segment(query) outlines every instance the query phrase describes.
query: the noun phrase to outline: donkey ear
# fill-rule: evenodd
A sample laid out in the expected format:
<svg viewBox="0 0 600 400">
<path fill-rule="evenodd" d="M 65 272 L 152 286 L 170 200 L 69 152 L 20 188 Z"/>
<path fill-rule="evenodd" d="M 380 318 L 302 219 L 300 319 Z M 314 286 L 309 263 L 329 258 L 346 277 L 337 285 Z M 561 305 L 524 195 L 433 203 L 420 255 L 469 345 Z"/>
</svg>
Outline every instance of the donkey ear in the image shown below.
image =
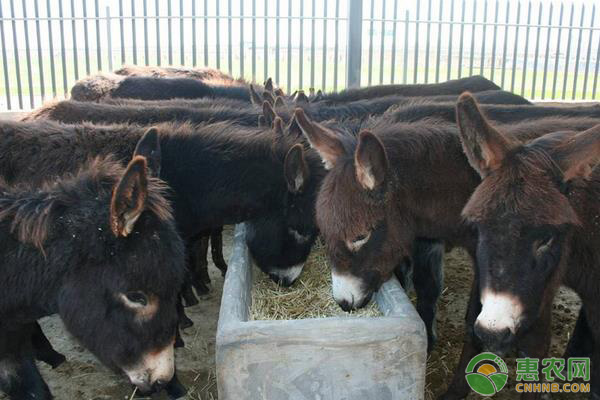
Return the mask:
<svg viewBox="0 0 600 400">
<path fill-rule="evenodd" d="M 276 136 L 282 138 L 283 138 L 285 133 L 283 125 L 283 120 L 279 117 L 275 117 L 274 121 L 273 122 L 273 130 Z"/>
<path fill-rule="evenodd" d="M 135 223 L 145 208 L 147 196 L 147 160 L 142 156 L 135 156 L 129 164 L 120 180 L 114 189 L 111 201 L 110 214 L 110 224 L 112 232 L 118 237 L 127 237 L 132 231 Z"/>
<path fill-rule="evenodd" d="M 355 160 L 356 178 L 363 188 L 367 190 L 373 190 L 380 186 L 384 181 L 388 167 L 388 159 L 384 147 L 379 138 L 369 131 L 362 131 L 359 136 L 359 140 L 357 148 L 355 152 Z"/>
<path fill-rule="evenodd" d="M 272 93 L 274 89 L 274 87 L 273 82 L 271 77 L 270 77 L 265 81 L 264 86 L 265 91 L 271 92 Z"/>
<path fill-rule="evenodd" d="M 463 149 L 472 167 L 484 178 L 490 172 L 499 167 L 506 154 L 512 146 L 511 142 L 498 131 L 492 127 L 483 115 L 472 95 L 466 91 L 459 97 L 456 108 L 457 121 Z"/>
<path fill-rule="evenodd" d="M 323 94 L 322 90 L 319 89 L 316 94 L 316 95 L 312 100 L 312 102 L 316 102 L 322 100 L 323 96 Z"/>
<path fill-rule="evenodd" d="M 285 103 L 282 97 L 281 96 L 277 96 L 276 100 L 275 98 L 274 107 L 276 107 L 274 108 L 285 107 Z"/>
<path fill-rule="evenodd" d="M 265 119 L 265 123 L 267 127 L 272 125 L 274 120 L 277 116 L 277 115 L 273 109 L 272 105 L 268 101 L 264 101 L 263 104 L 263 114 Z"/>
<path fill-rule="evenodd" d="M 251 84 L 250 83 L 249 87 L 251 102 L 254 104 L 261 104 L 263 100 L 258 94 L 255 90 L 253 85 Z"/>
<path fill-rule="evenodd" d="M 300 128 L 303 133 L 307 138 L 312 147 L 318 152 L 325 165 L 325 169 L 331 169 L 337 160 L 344 152 L 343 146 L 339 137 L 333 132 L 316 123 L 309 120 L 301 108 L 297 108 L 295 111 L 294 118 L 292 124 L 295 122 Z"/>
<path fill-rule="evenodd" d="M 301 91 L 298 91 L 295 101 L 296 105 L 304 104 L 308 104 L 309 103 L 309 99 L 306 95 L 303 90 L 299 90 Z"/>
<path fill-rule="evenodd" d="M 274 94 L 275 96 L 279 96 L 284 97 L 285 95 L 282 89 L 278 88 L 274 90 Z"/>
<path fill-rule="evenodd" d="M 275 99 L 272 94 L 271 92 L 265 90 L 264 92 L 263 90 L 263 99 L 268 102 L 272 105 L 275 103 Z"/>
<path fill-rule="evenodd" d="M 154 126 L 147 131 L 138 142 L 134 151 L 134 156 L 143 156 L 147 161 L 149 171 L 151 175 L 156 177 L 160 175 L 161 165 L 161 150 L 158 131 Z"/>
<path fill-rule="evenodd" d="M 556 163 L 560 166 L 563 172 L 563 179 L 566 181 L 576 178 L 589 178 L 594 167 L 600 159 L 600 125 L 597 125 L 592 128 L 575 135 L 552 150 L 551 154 Z"/>
<path fill-rule="evenodd" d="M 292 146 L 286 155 L 284 162 L 284 174 L 289 191 L 293 193 L 298 193 L 302 191 L 309 176 L 309 171 L 305 160 L 303 147 L 300 143 Z"/>
</svg>

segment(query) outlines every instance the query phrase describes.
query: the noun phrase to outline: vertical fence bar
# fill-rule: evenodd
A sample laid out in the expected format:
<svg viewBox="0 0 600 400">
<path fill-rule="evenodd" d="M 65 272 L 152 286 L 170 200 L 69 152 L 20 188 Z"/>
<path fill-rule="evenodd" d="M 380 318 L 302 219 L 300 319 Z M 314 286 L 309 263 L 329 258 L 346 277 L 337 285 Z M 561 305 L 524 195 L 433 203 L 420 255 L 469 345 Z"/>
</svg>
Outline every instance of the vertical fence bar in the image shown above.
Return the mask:
<svg viewBox="0 0 600 400">
<path fill-rule="evenodd" d="M 185 55 L 184 34 L 184 23 L 183 0 L 180 0 L 179 5 L 179 11 L 180 17 L 179 21 L 180 35 L 180 63 L 182 66 L 185 65 Z M 219 36 L 218 34 L 217 32 L 217 36 Z"/>
<path fill-rule="evenodd" d="M 51 77 L 51 81 L 52 87 L 53 97 L 57 97 L 56 80 L 55 68 L 54 53 L 54 44 L 52 30 L 52 22 L 51 15 L 50 0 L 47 0 L 47 8 L 46 8 L 48 20 L 47 21 L 48 27 L 49 47 L 50 57 Z"/>
<path fill-rule="evenodd" d="M 208 0 L 204 0 L 204 66 L 208 66 L 209 57 L 208 48 Z M 243 4 L 243 2 L 245 0 L 241 0 Z M 243 57 L 243 53 L 242 51 L 242 55 Z"/>
<path fill-rule="evenodd" d="M 32 68 L 30 47 L 29 38 L 29 34 L 27 12 L 26 7 L 25 0 L 22 0 L 23 24 L 24 28 L 25 40 L 26 62 L 28 82 L 29 93 L 30 101 L 30 108 L 34 109 L 34 97 L 32 77 Z"/>
<path fill-rule="evenodd" d="M 587 95 L 587 87 L 590 62 L 592 43 L 593 35 L 594 31 L 593 31 L 595 16 L 596 7 L 594 4 L 592 8 L 592 13 L 590 23 L 590 32 L 588 40 L 588 46 L 586 59 L 586 63 L 584 77 L 583 90 L 583 94 L 582 99 L 586 99 Z"/>
<path fill-rule="evenodd" d="M 147 67 L 149 64 L 149 56 L 148 33 L 148 19 L 147 4 L 147 0 L 143 0 L 143 18 L 144 40 L 144 62 Z M 195 28 L 194 30 L 194 41 L 195 39 Z M 195 5 L 195 0 L 191 3 Z"/>
<path fill-rule="evenodd" d="M 385 11 L 386 1 L 384 0 L 382 2 L 381 25 L 381 29 L 380 34 L 381 38 L 380 49 L 380 61 L 379 82 L 380 86 L 383 82 L 384 62 L 384 53 L 385 45 L 384 47 L 385 31 Z"/>
<path fill-rule="evenodd" d="M 514 88 L 516 76 L 516 67 L 518 55 L 518 46 L 519 42 L 518 41 L 520 24 L 521 8 L 521 3 L 522 2 L 518 1 L 517 6 L 517 17 L 516 19 L 514 47 L 512 68 L 511 83 L 511 91 L 514 92 Z"/>
<path fill-rule="evenodd" d="M 454 16 L 455 0 L 451 0 L 450 20 L 449 29 L 448 49 L 447 72 L 447 80 L 450 80 L 451 76 L 452 66 L 452 50 L 453 38 Z"/>
<path fill-rule="evenodd" d="M 38 71 L 40 82 L 41 96 L 43 101 L 45 98 L 45 84 L 43 63 L 42 54 L 42 46 L 40 29 L 39 10 L 39 4 L 38 0 L 34 0 L 34 10 L 36 29 L 37 57 L 38 55 Z M 88 72 L 89 75 L 89 56 L 86 61 Z M 0 10 L 0 19 L 2 18 Z M 2 36 L 2 42 L 4 39 Z M 86 45 L 87 47 L 87 40 Z"/>
<path fill-rule="evenodd" d="M 299 23 L 300 25 L 299 44 L 299 89 L 303 89 L 303 45 L 304 29 L 303 31 L 304 25 L 304 0 L 300 0 L 300 18 Z"/>
<path fill-rule="evenodd" d="M 74 75 L 76 80 L 80 79 L 79 78 L 78 63 L 77 39 L 75 11 L 74 0 L 71 0 L 70 4 L 71 8 L 71 12 L 72 22 L 71 26 L 72 28 L 72 37 L 73 51 L 73 55 Z M 26 44 L 28 40 L 27 28 L 25 33 L 26 37 Z M 23 4 L 23 9 L 25 13 L 25 4 Z"/>
<path fill-rule="evenodd" d="M 397 26 L 397 6 L 398 0 L 394 0 L 393 28 L 392 48 L 391 59 L 391 70 L 390 83 L 394 83 L 395 79 L 395 75 L 396 53 L 396 48 Z"/>
<path fill-rule="evenodd" d="M 564 11 L 564 3 L 561 3 L 559 18 L 557 43 L 555 60 L 555 64 L 553 80 L 552 97 L 554 100 L 556 97 L 556 88 L 558 75 L 558 71 L 560 55 L 560 47 L 562 32 L 562 26 Z"/>
<path fill-rule="evenodd" d="M 131 19 L 132 37 L 132 41 L 133 49 L 132 47 L 133 55 L 133 62 L 136 66 L 137 64 L 137 48 L 136 21 L 135 0 L 131 0 Z"/>
<path fill-rule="evenodd" d="M 596 91 L 597 87 L 598 77 L 600 70 L 600 36 L 599 34 L 598 42 L 596 58 L 596 63 L 593 86 L 592 99 L 596 99 Z"/>
<path fill-rule="evenodd" d="M 97 64 L 98 70 L 101 71 L 102 69 L 102 63 L 100 34 L 100 25 L 99 4 L 99 0 L 95 0 L 95 7 L 96 29 L 96 42 Z"/>
<path fill-rule="evenodd" d="M 525 45 L 524 58 L 522 70 L 521 91 L 521 96 L 524 96 L 525 89 L 525 85 L 527 70 L 528 51 L 529 47 L 530 24 L 531 22 L 531 9 L 532 7 L 531 0 L 529 0 L 528 5 L 527 24 L 526 28 L 525 41 Z"/>
<path fill-rule="evenodd" d="M 405 31 L 404 35 L 405 39 L 404 47 L 403 62 L 403 84 L 407 84 L 408 64 L 408 48 L 409 38 L 408 40 L 409 34 L 409 16 L 410 18 L 409 9 L 405 10 Z"/>
<path fill-rule="evenodd" d="M 264 38 L 263 60 L 264 74 L 264 80 L 266 81 L 268 78 L 268 0 L 265 0 L 264 5 L 264 30 L 263 34 Z"/>
<path fill-rule="evenodd" d="M 311 58 L 310 81 L 310 87 L 315 89 L 315 41 L 316 9 L 316 1 L 312 0 L 312 9 L 311 32 Z"/>
<path fill-rule="evenodd" d="M 425 78 L 423 82 L 428 83 L 429 72 L 430 46 L 431 23 L 431 9 L 432 7 L 431 0 L 428 0 L 428 14 L 426 26 L 426 40 L 425 63 Z"/>
<path fill-rule="evenodd" d="M 108 63 L 109 71 L 113 70 L 112 44 L 111 21 L 110 10 L 110 6 L 106 6 L 106 25 L 107 39 L 108 45 L 107 44 L 108 59 Z"/>
<path fill-rule="evenodd" d="M 339 21 L 340 17 L 339 13 L 340 7 L 339 0 L 336 0 L 335 23 L 335 36 L 334 59 L 334 91 L 337 91 L 338 81 L 338 71 L 339 39 Z"/>
<path fill-rule="evenodd" d="M 465 17 L 466 1 L 462 0 L 461 21 L 460 33 L 459 56 L 458 74 L 458 78 L 462 78 L 462 65 L 463 57 L 464 39 Z"/>
<path fill-rule="evenodd" d="M 233 68 L 232 61 L 233 63 L 233 58 L 232 51 L 233 53 L 232 32 L 232 0 L 228 0 L 228 71 L 230 75 L 233 74 Z"/>
<path fill-rule="evenodd" d="M 541 29 L 543 10 L 543 3 L 541 2 L 539 3 L 538 18 L 536 36 L 534 63 L 532 82 L 531 99 L 534 99 L 536 95 L 536 85 L 538 65 L 539 47 Z"/>
<path fill-rule="evenodd" d="M 583 27 L 585 11 L 585 4 L 582 4 L 582 8 L 581 13 L 579 29 L 578 41 L 575 60 L 575 67 L 574 72 L 573 87 L 572 100 L 575 100 L 576 94 L 577 82 L 577 78 L 578 74 L 581 50 L 581 44 L 583 33 Z"/>
<path fill-rule="evenodd" d="M 510 3 L 507 1 L 506 6 L 505 27 L 504 31 L 503 50 L 502 66 L 501 79 L 501 87 L 504 88 L 505 79 L 506 71 L 507 50 L 508 38 L 509 23 L 510 11 Z"/>
<path fill-rule="evenodd" d="M 3 8 L 1 3 L 0 6 L 0 42 L 2 57 L 3 64 L 4 84 L 7 107 L 8 111 L 12 109 L 10 83 L 8 73 L 8 62 L 6 48 L 6 42 L 4 29 L 4 25 Z M 47 20 L 50 21 L 50 19 Z"/>
<path fill-rule="evenodd" d="M 192 3 L 192 61 L 193 67 L 197 67 L 197 42 L 196 33 L 197 35 L 196 26 L 196 0 L 192 0 L 191 5 Z"/>
<path fill-rule="evenodd" d="M 362 22 L 363 0 L 349 0 L 348 6 L 347 37 L 348 37 L 347 50 L 348 57 L 347 62 L 347 68 L 346 87 L 356 87 L 360 85 L 362 45 Z"/>
<path fill-rule="evenodd" d="M 496 0 L 495 2 L 494 21 L 492 47 L 491 69 L 490 78 L 493 82 L 495 74 L 496 59 L 497 41 L 497 27 L 499 15 L 499 0 Z"/>
<path fill-rule="evenodd" d="M 570 56 L 571 44 L 572 34 L 572 30 L 574 14 L 574 3 L 572 3 L 571 8 L 569 24 L 568 32 L 567 49 L 565 60 L 564 74 L 562 94 L 562 99 L 564 100 L 566 96 L 566 89 L 567 85 L 568 75 Z"/>
<path fill-rule="evenodd" d="M 156 57 L 157 61 L 157 65 L 160 66 L 162 57 L 161 54 L 160 30 L 160 17 L 159 0 L 155 0 L 155 10 L 156 18 L 155 22 L 156 30 L 156 41 L 157 55 Z"/>
<path fill-rule="evenodd" d="M 121 56 L 121 64 L 125 64 L 126 62 L 125 48 L 124 35 L 124 17 L 123 4 L 123 0 L 119 0 L 119 25 L 120 29 L 119 32 L 120 36 Z"/>
<path fill-rule="evenodd" d="M 240 76 L 244 78 L 244 1 L 246 0 L 240 0 L 240 55 Z"/>
<path fill-rule="evenodd" d="M 485 58 L 486 40 L 487 26 L 488 4 L 488 0 L 485 0 L 484 3 L 483 26 L 482 39 L 482 43 L 480 59 L 480 75 L 484 75 Z"/>
<path fill-rule="evenodd" d="M 413 83 L 417 83 L 418 75 L 418 70 L 419 48 L 419 38 L 420 18 L 421 0 L 416 0 L 416 11 L 415 34 L 414 56 L 414 60 Z"/>
<path fill-rule="evenodd" d="M 372 70 L 373 48 L 373 39 L 374 9 L 374 0 L 371 0 L 370 15 L 369 40 L 368 63 L 368 86 L 371 86 L 372 82 Z"/>
<path fill-rule="evenodd" d="M 67 76 L 66 55 L 64 29 L 63 0 L 59 0 L 59 19 L 60 17 L 59 24 L 60 30 L 61 52 L 61 60 L 63 80 L 63 93 L 66 97 L 68 90 Z"/>
<path fill-rule="evenodd" d="M 291 37 L 292 19 L 291 11 L 292 5 L 292 0 L 288 0 L 288 35 L 287 40 L 288 38 L 287 49 L 287 86 L 286 86 L 289 93 L 293 92 L 292 91 L 291 82 L 291 71 L 292 49 Z"/>
<path fill-rule="evenodd" d="M 325 92 L 326 86 L 326 77 L 327 55 L 327 12 L 328 4 L 327 0 L 322 1 L 324 5 L 323 16 L 323 35 L 322 58 L 322 78 L 321 89 Z"/>
<path fill-rule="evenodd" d="M 439 4 L 438 22 L 437 43 L 436 67 L 435 80 L 437 84 L 439 81 L 440 70 L 441 52 L 441 39 L 443 26 L 441 20 L 442 22 L 443 6 L 443 2 L 440 0 L 438 0 Z"/>
<path fill-rule="evenodd" d="M 276 36 L 275 34 L 276 39 L 275 60 L 275 78 L 277 85 L 279 85 L 280 75 L 280 36 L 280 0 L 276 0 L 276 17 L 275 21 L 276 29 Z"/>
<path fill-rule="evenodd" d="M 221 59 L 221 52 L 220 39 L 221 35 L 220 26 L 220 18 L 221 20 L 220 11 L 220 7 L 221 1 L 216 1 L 216 16 L 215 20 L 216 26 L 216 63 L 217 69 L 220 69 Z M 253 0 L 254 4 L 255 0 Z"/>
<path fill-rule="evenodd" d="M 549 59 L 550 51 L 550 42 L 552 29 L 551 27 L 552 23 L 553 11 L 553 3 L 550 3 L 549 15 L 548 20 L 548 24 L 546 42 L 546 50 L 545 54 L 544 67 L 542 87 L 541 99 L 545 99 L 545 94 L 547 79 L 547 75 Z"/>
<path fill-rule="evenodd" d="M 172 5 L 171 1 L 167 1 L 167 19 L 168 41 L 168 64 L 171 65 L 173 64 L 173 52 L 172 45 L 173 41 L 172 28 Z"/>
<path fill-rule="evenodd" d="M 88 29 L 87 6 L 87 0 L 82 1 L 83 7 L 83 15 L 84 37 L 84 48 L 86 68 L 86 74 L 90 76 L 90 64 L 89 41 Z M 37 6 L 37 0 L 36 1 Z M 39 43 L 39 38 L 38 41 Z"/>
<path fill-rule="evenodd" d="M 471 36 L 470 56 L 469 65 L 469 75 L 473 74 L 474 61 L 475 37 L 476 24 L 477 12 L 477 1 L 473 1 L 473 5 L 472 23 Z"/>
<path fill-rule="evenodd" d="M 252 0 L 252 56 L 252 80 L 255 81 L 256 79 L 256 0 Z"/>
<path fill-rule="evenodd" d="M 19 109 L 23 109 L 22 89 L 21 84 L 20 59 L 18 53 L 18 45 L 16 33 L 16 22 L 14 6 L 14 0 L 10 0 L 10 4 L 12 23 L 13 48 L 14 57 L 15 61 L 15 65 L 17 85 Z"/>
</svg>

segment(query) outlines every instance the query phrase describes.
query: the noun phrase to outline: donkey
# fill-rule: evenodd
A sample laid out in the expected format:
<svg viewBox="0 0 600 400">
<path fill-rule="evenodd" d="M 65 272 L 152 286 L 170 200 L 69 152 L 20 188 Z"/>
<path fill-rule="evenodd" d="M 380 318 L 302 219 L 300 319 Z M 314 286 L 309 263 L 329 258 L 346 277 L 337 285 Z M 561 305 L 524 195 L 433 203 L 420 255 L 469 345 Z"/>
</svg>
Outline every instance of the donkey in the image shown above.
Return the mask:
<svg viewBox="0 0 600 400">
<path fill-rule="evenodd" d="M 512 105 L 488 105 L 481 107 L 488 118 L 500 123 L 511 123 L 536 118 L 553 117 L 557 116 L 591 118 L 600 118 L 600 104 L 588 106 L 570 106 L 566 107 L 556 106 Z M 400 122 L 411 122 L 433 117 L 445 120 L 449 122 L 456 122 L 455 102 L 441 103 L 428 103 L 421 104 L 409 105 L 397 109 L 390 116 L 393 121 Z"/>
<path fill-rule="evenodd" d="M 310 192 L 303 190 L 314 180 L 319 180 L 318 172 L 298 176 L 284 173 L 288 164 L 293 163 L 296 155 L 287 157 L 291 147 L 289 139 L 281 137 L 281 131 L 262 128 L 246 128 L 230 123 L 223 122 L 207 125 L 194 125 L 187 123 L 164 123 L 148 130 L 158 138 L 162 158 L 161 176 L 172 189 L 173 206 L 178 227 L 184 239 L 189 240 L 205 230 L 258 218 L 273 219 L 285 226 L 261 237 L 278 236 L 283 231 L 303 231 L 303 226 L 297 227 L 289 222 L 313 220 L 313 202 L 304 202 L 305 196 L 314 196 L 314 191 Z M 34 181 L 75 169 L 90 156 L 114 154 L 119 160 L 125 159 L 148 129 L 134 125 L 97 126 L 88 124 L 64 125 L 50 121 L 0 122 L 3 139 L 0 143 L 0 170 L 8 182 Z M 308 241 L 302 238 L 281 249 L 283 253 L 281 260 L 285 260 L 287 252 L 294 253 L 289 246 L 310 247 L 314 238 Z M 309 171 L 318 171 L 319 159 L 314 155 L 305 155 L 304 160 L 309 166 Z M 285 268 L 278 266 L 258 264 L 260 268 L 277 277 Z M 251 253 L 260 253 L 260 247 L 251 246 Z M 32 168 L 30 162 L 40 161 L 37 168 Z M 296 263 L 285 265 L 293 268 Z M 195 279 L 194 286 L 201 284 Z"/>
<path fill-rule="evenodd" d="M 177 323 L 176 313 L 177 293 L 183 281 L 184 263 L 184 248 L 176 229 L 170 205 L 165 196 L 167 185 L 152 175 L 161 162 L 154 154 L 152 163 L 148 162 L 147 154 L 142 150 L 135 154 L 127 168 L 110 158 L 97 158 L 83 165 L 79 171 L 39 187 L 1 185 L 0 191 L 0 229 L 3 265 L 0 280 L 4 292 L 0 300 L 0 328 L 3 333 L 0 344 L 0 389 L 14 399 L 48 399 L 52 397 L 33 360 L 34 354 L 31 344 L 35 320 L 43 316 L 58 313 L 73 336 L 77 339 L 107 366 L 126 375 L 143 393 L 160 388 L 174 377 L 174 354 L 173 345 Z"/>
<path fill-rule="evenodd" d="M 422 238 L 440 240 L 450 246 L 464 246 L 473 257 L 476 251 L 476 232 L 462 221 L 461 211 L 480 179 L 470 167 L 462 151 L 457 126 L 434 120 L 392 124 L 384 120 L 374 120 L 364 126 L 370 128 L 357 135 L 351 132 L 339 133 L 330 126 L 310 121 L 301 109 L 295 111 L 295 121 L 329 170 L 322 183 L 317 197 L 316 220 L 332 263 L 332 286 L 334 298 L 343 309 L 359 308 L 368 303 L 372 295 L 394 272 L 397 265 L 412 254 L 415 239 Z M 527 140 L 562 127 L 579 130 L 595 125 L 599 120 L 567 119 L 553 119 L 533 121 L 506 129 Z M 418 310 L 425 320 L 430 341 L 434 341 L 433 323 L 435 312 L 435 300 L 440 294 L 430 293 L 422 303 L 418 292 Z M 424 271 L 423 276 L 437 276 Z M 436 281 L 434 287 L 441 287 Z"/>
<path fill-rule="evenodd" d="M 149 66 L 127 65 L 117 70 L 114 71 L 114 74 L 126 76 L 142 76 L 165 77 L 182 77 L 191 78 L 203 81 L 210 81 L 235 82 L 235 80 L 232 76 L 217 69 L 205 67 L 201 68 L 196 67 L 192 68 L 186 67 L 169 67 Z"/>
<path fill-rule="evenodd" d="M 346 89 L 338 93 L 327 93 L 319 97 L 317 101 L 324 102 L 345 102 L 363 99 L 374 98 L 390 95 L 413 96 L 417 97 L 424 96 L 451 95 L 458 95 L 464 91 L 477 92 L 492 90 L 500 90 L 501 88 L 489 80 L 479 75 L 447 81 L 441 83 L 423 84 L 381 85 L 359 88 Z"/>
<path fill-rule="evenodd" d="M 77 82 L 71 89 L 71 99 L 81 101 L 99 101 L 106 97 L 119 98 L 128 98 L 152 100 L 159 100 L 177 98 L 202 98 L 206 97 L 215 98 L 222 97 L 236 99 L 251 102 L 250 94 L 246 85 L 222 83 L 217 85 L 206 83 L 196 79 L 175 77 L 169 78 L 164 78 L 149 76 L 122 76 L 111 74 L 103 74 L 84 78 Z"/>
<path fill-rule="evenodd" d="M 564 283 L 577 292 L 582 301 L 589 337 L 593 341 L 591 377 L 592 398 L 600 398 L 600 349 L 597 345 L 600 339 L 600 324 L 597 297 L 600 290 L 600 229 L 598 225 L 600 186 L 600 172 L 593 169 L 600 155 L 600 125 L 579 133 L 569 130 L 550 133 L 524 144 L 490 124 L 469 94 L 463 94 L 457 105 L 457 115 L 462 145 L 470 164 L 482 179 L 463 209 L 462 215 L 478 232 L 477 270 L 478 286 L 469 306 L 473 308 L 467 321 L 483 348 L 501 353 L 514 343 L 525 356 L 544 358 L 549 350 L 551 333 L 550 326 L 552 301 L 560 284 Z M 469 355 L 478 352 L 476 343 L 469 342 L 466 351 Z"/>
</svg>

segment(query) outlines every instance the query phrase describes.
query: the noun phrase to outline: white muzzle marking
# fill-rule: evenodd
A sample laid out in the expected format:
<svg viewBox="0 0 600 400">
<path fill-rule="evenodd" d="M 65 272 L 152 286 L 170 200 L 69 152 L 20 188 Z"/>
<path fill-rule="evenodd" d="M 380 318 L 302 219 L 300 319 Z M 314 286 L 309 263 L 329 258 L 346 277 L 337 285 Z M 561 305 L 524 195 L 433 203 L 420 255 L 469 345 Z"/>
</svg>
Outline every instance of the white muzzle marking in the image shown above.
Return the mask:
<svg viewBox="0 0 600 400">
<path fill-rule="evenodd" d="M 291 284 L 299 277 L 304 267 L 304 263 L 300 263 L 289 268 L 283 269 L 273 269 L 271 273 L 276 276 L 280 278 L 281 281 L 285 280 Z"/>
<path fill-rule="evenodd" d="M 482 304 L 482 309 L 477 319 L 476 324 L 489 331 L 501 331 L 508 328 L 512 334 L 515 334 L 522 315 L 523 306 L 517 297 L 508 293 L 497 292 L 487 289 L 483 291 L 481 298 Z"/>
<path fill-rule="evenodd" d="M 140 363 L 130 368 L 122 368 L 129 378 L 132 384 L 145 391 L 149 390 L 156 381 L 168 382 L 172 379 L 175 370 L 174 359 L 174 347 L 172 342 L 166 347 L 157 351 L 148 353 L 144 355 Z"/>
<path fill-rule="evenodd" d="M 362 283 L 360 279 L 350 275 L 340 275 L 332 272 L 332 290 L 334 299 L 339 304 L 344 301 L 348 303 L 352 306 L 362 303 L 367 294 L 362 290 Z"/>
</svg>

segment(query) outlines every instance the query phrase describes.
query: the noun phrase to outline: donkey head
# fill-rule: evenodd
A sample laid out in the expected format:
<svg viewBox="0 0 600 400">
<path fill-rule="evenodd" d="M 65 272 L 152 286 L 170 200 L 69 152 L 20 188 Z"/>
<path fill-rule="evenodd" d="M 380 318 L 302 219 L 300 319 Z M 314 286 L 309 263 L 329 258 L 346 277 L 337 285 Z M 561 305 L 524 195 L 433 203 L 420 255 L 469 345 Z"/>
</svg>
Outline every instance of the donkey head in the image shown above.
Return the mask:
<svg viewBox="0 0 600 400">
<path fill-rule="evenodd" d="M 282 200 L 282 204 L 264 217 L 254 219 L 247 224 L 246 242 L 255 263 L 276 282 L 284 286 L 289 286 L 298 278 L 317 236 L 317 230 L 314 215 L 314 207 L 317 188 L 321 178 L 321 169 L 315 156 L 305 152 L 302 144 L 296 143 L 284 128 L 282 120 L 270 106 L 268 102 L 264 102 L 265 114 L 272 123 L 274 139 L 273 150 L 276 156 L 283 158 L 283 175 L 285 182 L 285 190 Z"/>
<path fill-rule="evenodd" d="M 324 178 L 317 198 L 316 209 L 317 224 L 325 241 L 332 268 L 333 296 L 343 309 L 360 308 L 368 303 L 372 295 L 392 274 L 401 257 L 398 247 L 397 231 L 387 221 L 395 216 L 389 200 L 392 177 L 386 151 L 380 139 L 370 131 L 363 131 L 356 137 L 342 136 L 320 124 L 310 121 L 301 109 L 296 109 L 295 121 L 321 158 L 329 172 Z"/>
<path fill-rule="evenodd" d="M 103 196 L 96 197 L 100 211 L 96 212 L 90 228 L 92 237 L 86 237 L 84 232 L 75 236 L 85 238 L 91 248 L 83 257 L 88 262 L 66 277 L 63 283 L 58 300 L 58 311 L 71 333 L 109 367 L 126 373 L 130 380 L 143 392 L 158 389 L 171 380 L 174 373 L 174 351 L 173 346 L 177 324 L 177 297 L 183 280 L 184 254 L 182 242 L 176 230 L 169 204 L 164 197 L 165 185 L 151 175 L 160 166 L 160 151 L 155 130 L 150 130 L 139 143 L 135 155 L 112 189 Z M 151 159 L 153 169 L 149 169 Z"/>
<path fill-rule="evenodd" d="M 519 335 L 527 331 L 541 315 L 545 315 L 561 278 L 569 233 L 581 222 L 569 199 L 569 184 L 589 175 L 593 164 L 600 153 L 600 125 L 581 133 L 565 132 L 550 133 L 526 144 L 518 143 L 489 124 L 470 94 L 465 93 L 458 99 L 457 116 L 463 148 L 470 163 L 483 179 L 464 208 L 463 216 L 478 229 L 477 262 L 482 308 L 475 325 L 475 332 L 487 347 L 501 352 Z"/>
</svg>

